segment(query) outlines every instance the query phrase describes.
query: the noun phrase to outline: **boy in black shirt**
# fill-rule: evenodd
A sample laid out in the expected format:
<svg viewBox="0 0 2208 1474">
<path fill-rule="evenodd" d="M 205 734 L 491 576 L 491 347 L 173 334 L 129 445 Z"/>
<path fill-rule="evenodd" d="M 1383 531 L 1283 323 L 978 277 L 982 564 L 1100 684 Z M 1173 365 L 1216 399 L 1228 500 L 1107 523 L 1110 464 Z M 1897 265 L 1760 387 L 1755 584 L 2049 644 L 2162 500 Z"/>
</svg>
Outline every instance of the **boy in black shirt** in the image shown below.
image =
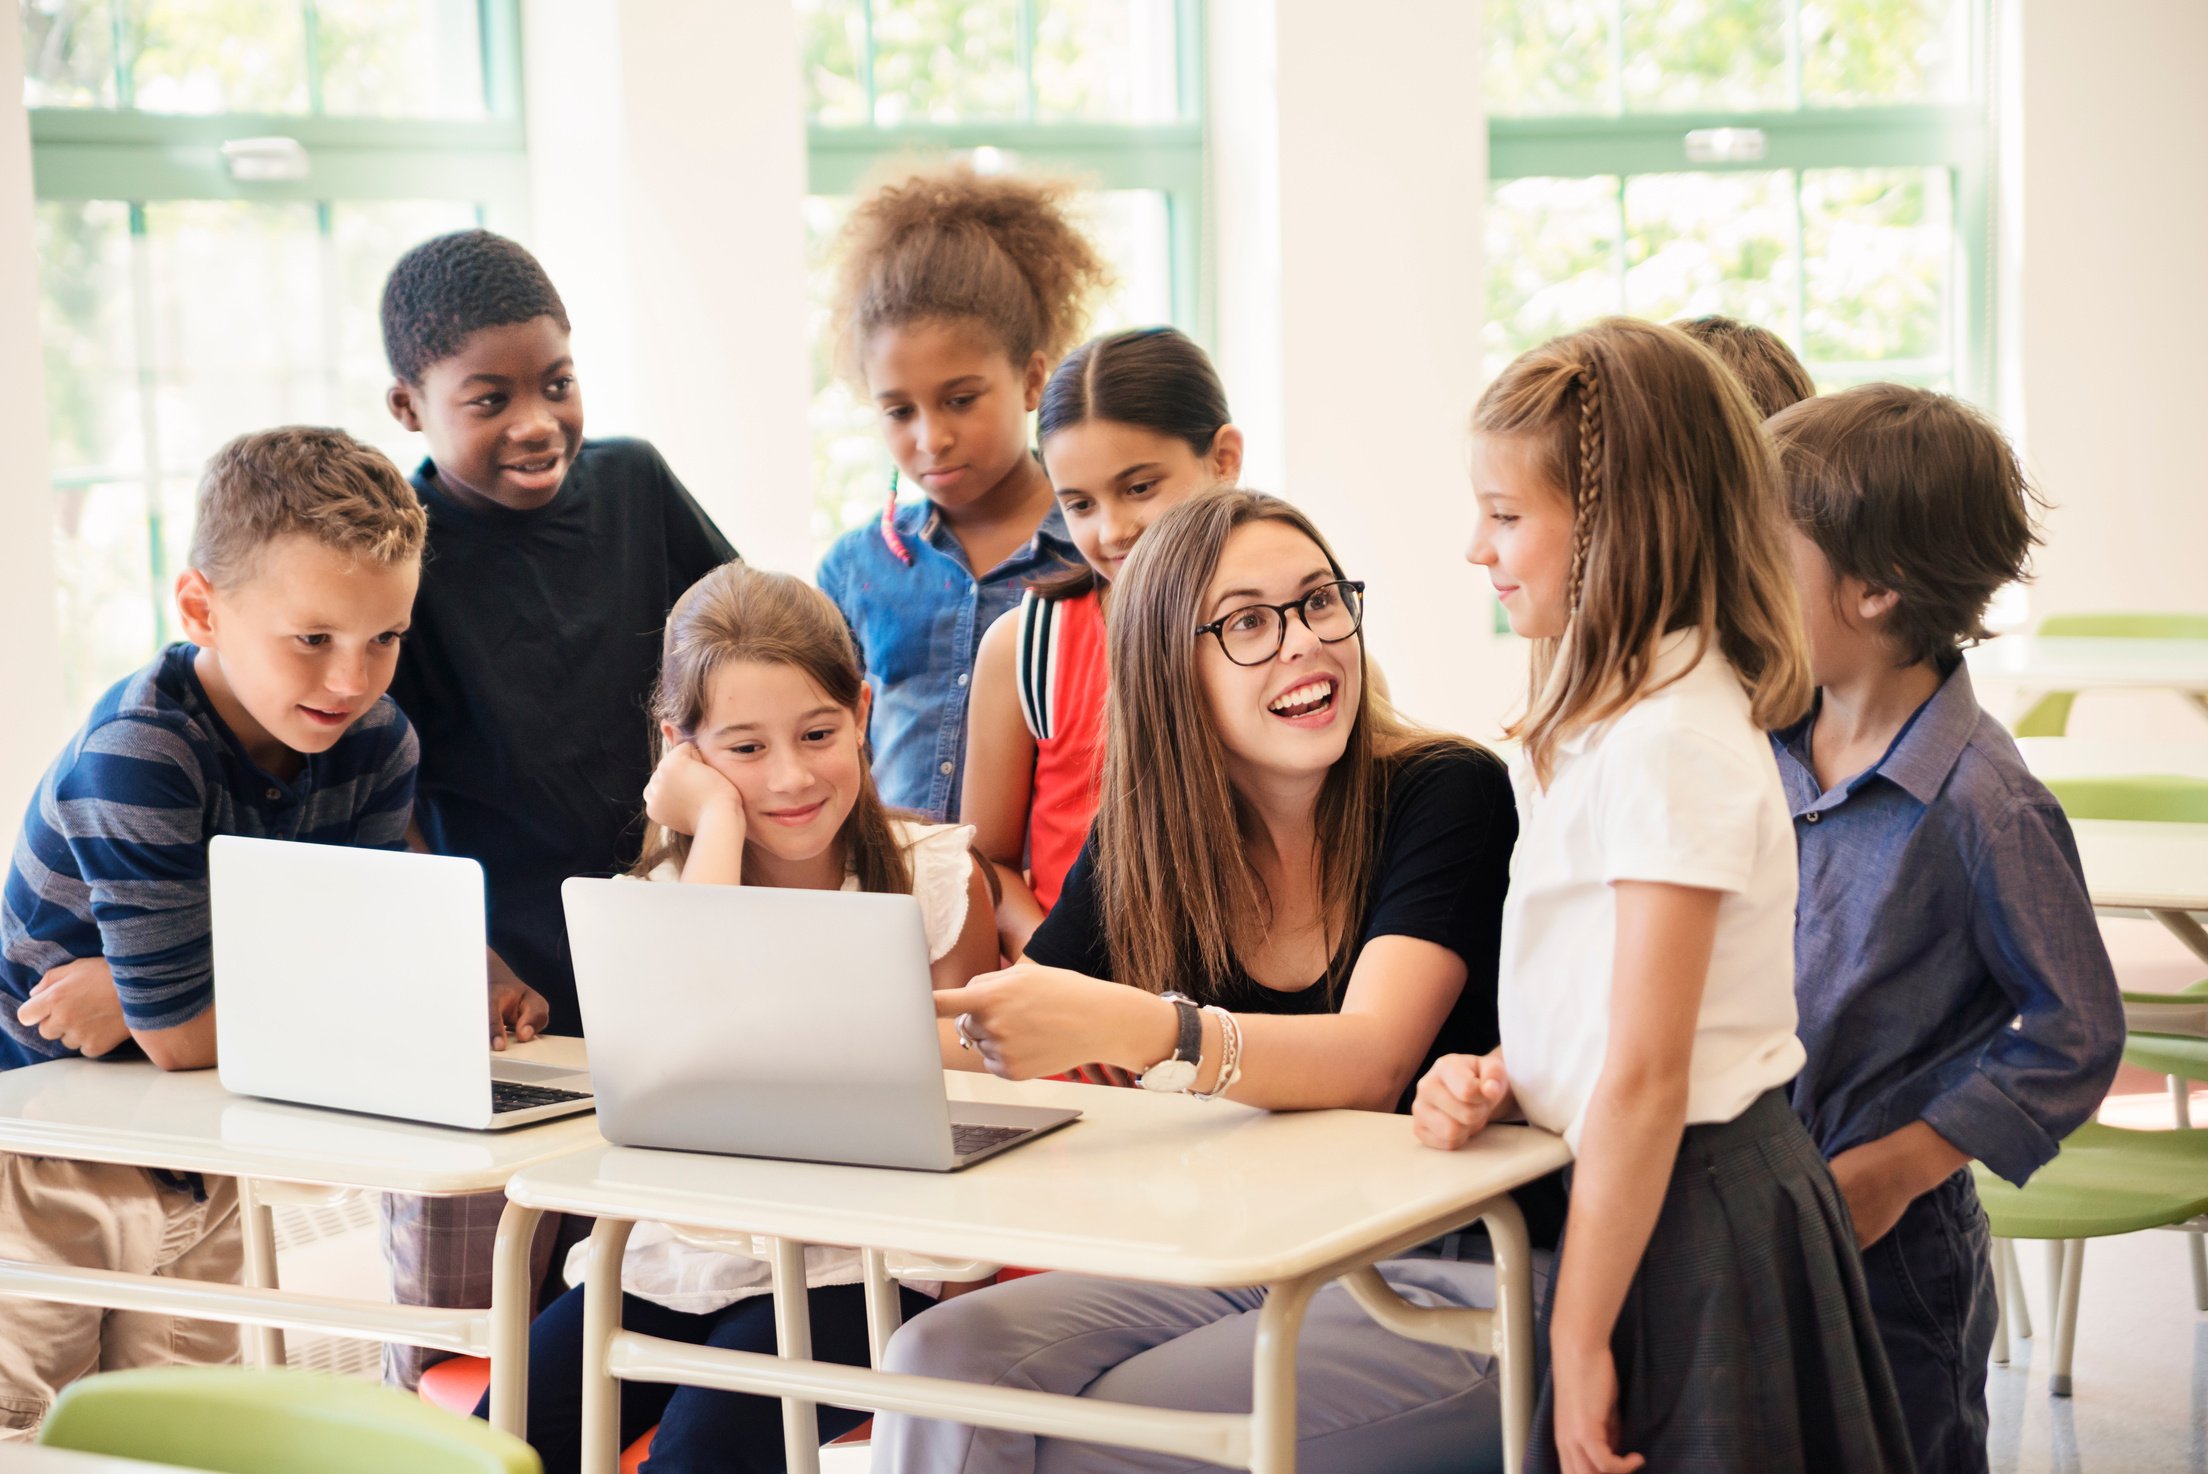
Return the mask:
<svg viewBox="0 0 2208 1474">
<path fill-rule="evenodd" d="M 544 998 L 543 1031 L 581 1033 L 559 887 L 569 875 L 617 872 L 633 862 L 641 842 L 642 792 L 653 768 L 646 705 L 658 670 L 660 633 L 671 604 L 695 580 L 736 554 L 651 445 L 639 440 L 586 441 L 566 310 L 542 268 L 522 246 L 485 230 L 466 230 L 428 240 L 401 257 L 385 285 L 380 315 L 393 378 L 386 404 L 399 423 L 424 435 L 429 454 L 412 479 L 431 520 L 420 591 L 390 693 L 417 727 L 423 754 L 414 816 L 423 848 L 475 859 L 484 867 L 493 974 L 515 974 Z M 446 1305 L 487 1303 L 489 1251 L 500 1196 L 481 1200 L 390 1200 L 390 1251 L 401 1298 Z"/>
</svg>

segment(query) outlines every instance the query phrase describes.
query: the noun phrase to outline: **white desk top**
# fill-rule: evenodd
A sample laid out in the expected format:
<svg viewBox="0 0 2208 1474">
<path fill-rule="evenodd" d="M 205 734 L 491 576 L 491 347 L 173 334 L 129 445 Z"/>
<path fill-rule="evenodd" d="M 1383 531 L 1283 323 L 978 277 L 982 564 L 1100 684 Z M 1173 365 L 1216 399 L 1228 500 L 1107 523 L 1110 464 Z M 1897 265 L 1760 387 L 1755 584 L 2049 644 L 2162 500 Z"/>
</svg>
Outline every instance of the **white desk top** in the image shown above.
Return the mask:
<svg viewBox="0 0 2208 1474">
<path fill-rule="evenodd" d="M 182 1467 L 14 1442 L 0 1442 L 0 1474 L 69 1474 L 157 1474 Z"/>
<path fill-rule="evenodd" d="M 471 1131 L 258 1100 L 226 1092 L 213 1069 L 165 1073 L 147 1062 L 66 1059 L 0 1072 L 0 1150 L 293 1182 L 441 1195 L 500 1189 L 517 1169 L 603 1142 L 592 1113 L 504 1131 Z M 581 1039 L 548 1038 L 514 1047 L 514 1057 L 576 1067 L 585 1061 Z M 342 1039 L 333 1040 L 304 1047 L 343 1048 Z"/>
<path fill-rule="evenodd" d="M 2063 737 L 2021 738 L 2017 743 L 2031 772 L 2043 782 L 2071 778 L 2174 776 L 2208 780 L 2208 741 L 2145 741 L 2133 742 Z"/>
<path fill-rule="evenodd" d="M 955 1098 L 1080 1107 L 1084 1119 L 958 1173 L 904 1171 L 605 1147 L 525 1169 L 508 1184 L 509 1197 L 528 1206 L 903 1251 L 945 1260 L 971 1259 L 1213 1287 L 1271 1282 L 1310 1272 L 1412 1230 L 1444 1231 L 1475 1204 L 1549 1172 L 1570 1159 L 1561 1138 L 1524 1127 L 1495 1127 L 1464 1152 L 1442 1153 L 1416 1145 L 1406 1117 L 1351 1111 L 1280 1113 L 1123 1089 L 949 1073 Z"/>
<path fill-rule="evenodd" d="M 2208 825 L 2100 820 L 2073 822 L 2090 896 L 2097 908 L 2208 912 Z"/>
<path fill-rule="evenodd" d="M 2208 692 L 2208 641 L 2005 635 L 1965 653 L 1975 683 L 1998 682 L 2036 690 L 2149 689 Z"/>
</svg>

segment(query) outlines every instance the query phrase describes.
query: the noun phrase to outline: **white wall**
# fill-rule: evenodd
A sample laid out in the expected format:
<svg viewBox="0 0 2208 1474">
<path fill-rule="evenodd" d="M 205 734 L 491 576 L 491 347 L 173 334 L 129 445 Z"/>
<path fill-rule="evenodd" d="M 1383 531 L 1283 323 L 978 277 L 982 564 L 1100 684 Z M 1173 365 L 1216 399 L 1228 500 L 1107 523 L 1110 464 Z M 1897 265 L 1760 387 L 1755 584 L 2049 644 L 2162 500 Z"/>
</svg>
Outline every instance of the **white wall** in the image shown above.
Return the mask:
<svg viewBox="0 0 2208 1474">
<path fill-rule="evenodd" d="M 1487 577 L 1461 561 L 1473 522 L 1465 465 L 1465 424 L 1480 385 L 1486 130 L 1479 92 L 1479 7 L 1461 0 L 1389 0 L 1385 15 L 1334 0 L 1211 0 L 1212 215 L 1217 254 L 1217 358 L 1238 418 L 1252 437 L 1248 484 L 1289 496 L 1310 513 L 1369 591 L 1371 646 L 1403 707 L 1416 718 L 1488 738 L 1523 696 L 1523 647 L 1492 633 Z M 1382 44 L 1384 37 L 1417 37 L 1417 46 Z"/>
<path fill-rule="evenodd" d="M 569 306 L 590 434 L 638 434 L 653 441 L 747 559 L 766 567 L 811 572 L 808 353 L 802 223 L 805 165 L 794 7 L 762 0 L 530 0 L 525 13 L 525 85 L 534 225 L 529 239 Z"/>
<path fill-rule="evenodd" d="M 2003 407 L 2043 492 L 2054 501 L 2030 602 L 2035 614 L 2067 609 L 2208 609 L 2208 455 L 2200 428 L 2208 408 L 2208 85 L 2208 7 L 2197 0 L 2020 0 L 2010 88 L 2015 154 L 2009 215 L 2017 230 L 2006 242 L 2013 401 Z M 2138 732 L 2143 721 L 2173 736 L 2199 737 L 2199 721 L 2169 702 L 2101 697 L 2079 703 L 2077 730 Z"/>
<path fill-rule="evenodd" d="M 0 630 L 5 652 L 0 658 L 0 809 L 10 827 L 69 730 L 70 715 L 61 708 L 62 682 L 52 558 L 55 534 L 47 452 L 47 408 L 42 366 L 28 117 L 23 105 L 22 31 L 12 17 L 0 25 Z"/>
<path fill-rule="evenodd" d="M 2038 608 L 2208 608 L 2208 456 L 2199 430 L 2208 400 L 2208 84 L 2208 6 L 2193 0 L 2023 0 L 2021 60 L 2021 240 L 2017 256 L 2021 398 L 2017 423 L 2044 490 L 2056 500 L 2033 604 Z"/>
</svg>

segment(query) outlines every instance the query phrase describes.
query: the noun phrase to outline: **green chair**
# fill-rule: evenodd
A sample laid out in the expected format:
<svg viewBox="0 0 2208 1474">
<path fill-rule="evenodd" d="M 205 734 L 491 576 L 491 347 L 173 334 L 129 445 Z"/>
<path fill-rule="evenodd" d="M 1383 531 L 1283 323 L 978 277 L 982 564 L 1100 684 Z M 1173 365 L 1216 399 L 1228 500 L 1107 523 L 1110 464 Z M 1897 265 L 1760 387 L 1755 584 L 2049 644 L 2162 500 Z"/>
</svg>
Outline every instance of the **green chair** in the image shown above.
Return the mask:
<svg viewBox="0 0 2208 1474">
<path fill-rule="evenodd" d="M 2176 613 L 2075 613 L 2047 615 L 2038 623 L 2034 633 L 2048 637 L 2071 638 L 2208 640 L 2208 614 Z M 2049 692 L 2036 701 L 2012 727 L 2016 737 L 2063 736 L 2077 692 Z"/>
<path fill-rule="evenodd" d="M 541 1462 L 529 1445 L 476 1419 L 453 1415 L 393 1389 L 314 1373 L 220 1367 L 166 1367 L 94 1375 L 65 1388 L 44 1421 L 39 1441 L 49 1446 L 226 1474 L 393 1474 L 541 1474 Z"/>
<path fill-rule="evenodd" d="M 2197 1234 L 2208 1230 L 2208 1131 L 2133 1131 L 2089 1122 L 2061 1144 L 2060 1154 L 2019 1190 L 1976 1163 L 1972 1169 L 1995 1243 L 1994 1279 L 2003 1330 L 1997 1334 L 1996 1362 L 2007 1362 L 2006 1329 L 2020 1297 L 2014 1240 L 2037 1239 L 2049 1242 L 2048 1274 L 2055 1336 L 2049 1388 L 2055 1396 L 2069 1396 L 2085 1240 L 2180 1225 Z"/>
<path fill-rule="evenodd" d="M 2055 1395 L 2068 1396 L 2085 1239 L 2159 1228 L 2189 1229 L 2196 1305 L 2208 1311 L 2208 1252 L 2200 1236 L 2208 1227 L 2208 1131 L 2189 1130 L 2188 1082 L 2208 1071 L 2208 979 L 2181 994 L 2126 993 L 2126 1060 L 2171 1077 L 2178 1131 L 2129 1131 L 2089 1122 L 2063 1143 L 2060 1154 L 2019 1190 L 1979 1166 L 1974 1169 L 1994 1240 L 1994 1275 L 2001 1322 L 1995 1360 L 2006 1363 L 2010 1324 L 2030 1335 L 2013 1240 L 2040 1239 L 2049 1243 L 2048 1277 L 2056 1340 L 2049 1386 Z M 2208 823 L 2208 782 L 2182 777 L 2137 776 L 2056 780 L 2048 785 L 2072 820 Z"/>
<path fill-rule="evenodd" d="M 2177 994 L 2124 992 L 2127 1036 L 2124 1058 L 2127 1063 L 2167 1077 L 2177 1128 L 2191 1128 L 2189 1099 L 2192 1081 L 2208 1079 L 2208 978 Z M 2103 778 L 2083 777 L 2053 780 L 2048 786 L 2071 819 L 2208 824 L 2208 783 L 2194 777 L 2141 775 Z M 2196 1308 L 2208 1312 L 2208 1243 L 2196 1234 L 2191 1243 L 2191 1267 Z"/>
</svg>

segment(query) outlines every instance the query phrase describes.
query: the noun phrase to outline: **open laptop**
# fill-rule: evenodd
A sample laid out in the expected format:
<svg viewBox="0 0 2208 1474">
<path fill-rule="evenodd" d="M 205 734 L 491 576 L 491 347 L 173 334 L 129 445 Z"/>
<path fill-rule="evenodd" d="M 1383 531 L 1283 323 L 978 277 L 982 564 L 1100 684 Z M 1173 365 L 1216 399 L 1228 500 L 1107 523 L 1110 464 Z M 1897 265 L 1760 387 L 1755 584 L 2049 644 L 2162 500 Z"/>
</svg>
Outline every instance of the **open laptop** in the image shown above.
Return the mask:
<svg viewBox="0 0 2208 1474">
<path fill-rule="evenodd" d="M 470 859 L 218 835 L 209 850 L 218 1062 L 222 1085 L 239 1094 L 473 1129 L 503 1129 L 589 1109 L 593 1101 L 588 1074 L 504 1057 L 489 1048 L 484 887 L 480 866 Z"/>
<path fill-rule="evenodd" d="M 1072 1121 L 1079 1111 L 949 1101 L 946 1095 L 921 912 L 911 896 L 575 878 L 563 883 L 563 897 L 603 1134 L 620 1145 L 936 1171 L 958 1170 Z"/>
</svg>

